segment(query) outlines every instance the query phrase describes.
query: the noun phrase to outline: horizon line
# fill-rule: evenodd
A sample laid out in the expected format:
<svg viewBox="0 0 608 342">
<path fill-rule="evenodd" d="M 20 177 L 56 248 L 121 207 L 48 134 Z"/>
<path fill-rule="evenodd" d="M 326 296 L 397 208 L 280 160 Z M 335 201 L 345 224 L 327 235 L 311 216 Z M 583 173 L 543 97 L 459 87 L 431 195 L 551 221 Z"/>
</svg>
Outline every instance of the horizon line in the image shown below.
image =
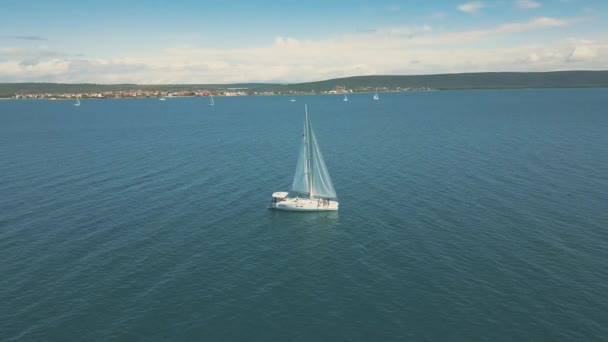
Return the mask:
<svg viewBox="0 0 608 342">
<path fill-rule="evenodd" d="M 305 84 L 345 79 L 364 77 L 397 77 L 436 76 L 455 75 L 478 74 L 538 74 L 576 72 L 608 72 L 608 69 L 593 70 L 591 69 L 569 69 L 566 70 L 532 71 L 498 71 L 476 72 L 461 72 L 447 73 L 425 74 L 391 74 L 369 75 L 358 75 L 332 78 L 303 82 L 291 82 L 277 81 L 273 82 L 249 81 L 225 83 L 100 83 L 88 82 L 74 83 L 52 82 L 45 81 L 33 82 L 0 82 L 0 84 L 51 84 L 74 85 L 124 85 L 147 86 L 152 86 L 156 85 L 160 86 L 173 85 L 191 85 L 219 86 L 228 85 L 249 84 L 272 85 L 280 85 L 284 86 Z"/>
</svg>

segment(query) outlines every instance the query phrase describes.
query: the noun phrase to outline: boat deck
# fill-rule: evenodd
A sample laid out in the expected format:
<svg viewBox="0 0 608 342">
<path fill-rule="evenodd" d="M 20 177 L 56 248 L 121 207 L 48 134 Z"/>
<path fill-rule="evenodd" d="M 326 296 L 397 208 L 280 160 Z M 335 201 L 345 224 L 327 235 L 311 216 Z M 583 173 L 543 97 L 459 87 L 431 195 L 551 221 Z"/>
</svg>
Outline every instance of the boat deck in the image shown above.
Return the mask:
<svg viewBox="0 0 608 342">
<path fill-rule="evenodd" d="M 294 211 L 333 211 L 338 210 L 339 202 L 332 200 L 313 199 L 303 198 L 284 198 L 271 204 L 271 209 Z"/>
</svg>

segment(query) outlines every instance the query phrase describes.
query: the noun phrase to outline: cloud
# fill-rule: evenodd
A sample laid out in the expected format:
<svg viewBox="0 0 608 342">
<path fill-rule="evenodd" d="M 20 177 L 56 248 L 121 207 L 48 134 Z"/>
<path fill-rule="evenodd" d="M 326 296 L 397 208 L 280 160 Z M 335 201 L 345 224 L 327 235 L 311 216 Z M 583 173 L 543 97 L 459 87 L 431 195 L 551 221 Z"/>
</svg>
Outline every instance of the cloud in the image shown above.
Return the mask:
<svg viewBox="0 0 608 342">
<path fill-rule="evenodd" d="M 369 34 L 373 35 L 387 38 L 398 37 L 407 37 L 412 38 L 415 34 L 419 34 L 428 33 L 434 31 L 430 25 L 425 24 L 418 26 L 400 26 L 384 27 L 375 29 L 371 29 L 366 31 L 360 31 L 360 33 Z"/>
<path fill-rule="evenodd" d="M 484 40 L 495 39 L 512 34 L 567 26 L 580 19 L 575 18 L 561 19 L 549 17 L 538 17 L 525 22 L 515 22 L 505 23 L 494 27 L 483 29 L 450 32 L 442 31 L 436 32 L 428 25 L 413 27 L 396 27 L 382 28 L 370 31 L 370 35 L 374 36 L 376 40 L 391 40 L 396 48 L 400 46 L 404 48 L 415 46 L 435 46 L 439 47 L 446 46 L 457 48 L 464 45 L 477 43 Z M 407 41 L 398 39 L 406 37 Z M 398 35 L 399 31 L 403 34 Z"/>
<path fill-rule="evenodd" d="M 13 38 L 21 40 L 41 41 L 45 41 L 48 39 L 40 36 L 16 36 Z"/>
<path fill-rule="evenodd" d="M 472 2 L 464 3 L 459 5 L 458 8 L 461 11 L 469 13 L 473 13 L 478 11 L 484 6 L 482 2 L 480 1 L 474 1 Z"/>
<path fill-rule="evenodd" d="M 534 0 L 519 0 L 515 1 L 515 7 L 522 9 L 530 9 L 537 8 L 541 7 L 541 4 L 538 2 Z"/>
<path fill-rule="evenodd" d="M 526 31 L 535 29 L 566 26 L 576 20 L 572 19 L 559 19 L 548 17 L 537 17 L 530 21 L 521 23 L 509 23 L 501 25 L 495 29 L 489 32 L 502 33 L 512 33 Z"/>
<path fill-rule="evenodd" d="M 584 45 L 579 45 L 574 47 L 568 56 L 567 59 L 568 62 L 575 62 L 588 61 L 593 59 L 597 54 L 596 48 L 589 44 Z"/>
<path fill-rule="evenodd" d="M 450 31 L 428 25 L 389 26 L 320 39 L 308 40 L 279 36 L 263 44 L 236 48 L 220 48 L 200 46 L 169 47 L 157 50 L 105 58 L 93 56 L 80 56 L 70 53 L 41 48 L 0 47 L 0 79 L 5 82 L 20 82 L 27 81 L 160 84 L 167 83 L 230 83 L 256 81 L 290 83 L 359 75 L 390 74 L 415 74 L 488 71 L 542 71 L 578 68 L 585 69 L 608 69 L 608 41 L 600 40 L 556 38 L 553 42 L 540 37 L 534 42 L 534 33 L 539 30 L 555 29 L 561 30 L 581 19 L 574 18 L 537 17 L 528 21 L 514 22 L 472 30 Z M 526 40 L 512 38 L 526 33 Z"/>
<path fill-rule="evenodd" d="M 9 36 L 9 38 L 19 40 L 38 41 L 45 41 L 48 39 L 46 38 L 41 36 L 31 35 L 19 35 L 15 36 Z"/>
<path fill-rule="evenodd" d="M 534 52 L 530 54 L 528 58 L 528 61 L 533 62 L 531 63 L 537 62 L 541 59 L 540 58 L 537 53 L 534 53 Z"/>
<path fill-rule="evenodd" d="M 49 60 L 33 62 L 23 62 L 11 61 L 0 63 L 0 79 L 7 79 L 8 82 L 14 81 L 13 82 L 22 80 L 27 81 L 53 80 L 62 75 L 65 75 L 69 70 L 69 61 L 61 59 L 49 59 Z"/>
<path fill-rule="evenodd" d="M 62 52 L 53 50 L 43 47 L 33 48 L 11 47 L 0 47 L 0 57 L 16 57 L 34 59 L 42 59 L 52 57 L 67 57 L 69 54 Z"/>
</svg>

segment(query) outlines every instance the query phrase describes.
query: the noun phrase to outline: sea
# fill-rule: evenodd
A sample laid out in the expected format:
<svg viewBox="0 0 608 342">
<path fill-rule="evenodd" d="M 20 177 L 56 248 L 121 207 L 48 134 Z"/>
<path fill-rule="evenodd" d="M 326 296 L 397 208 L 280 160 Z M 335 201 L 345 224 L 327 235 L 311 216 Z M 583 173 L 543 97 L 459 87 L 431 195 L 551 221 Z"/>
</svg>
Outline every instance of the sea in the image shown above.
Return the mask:
<svg viewBox="0 0 608 342">
<path fill-rule="evenodd" d="M 79 108 L 67 100 L 0 100 L 0 341 L 607 341 L 608 333 L 608 89 L 520 89 L 381 93 L 379 102 L 366 93 L 350 94 L 348 103 L 339 95 L 281 96 L 215 97 L 214 107 L 204 97 L 82 100 Z M 270 210 L 271 193 L 290 189 L 299 149 L 305 104 L 340 201 L 339 212 L 296 213 Z"/>
</svg>

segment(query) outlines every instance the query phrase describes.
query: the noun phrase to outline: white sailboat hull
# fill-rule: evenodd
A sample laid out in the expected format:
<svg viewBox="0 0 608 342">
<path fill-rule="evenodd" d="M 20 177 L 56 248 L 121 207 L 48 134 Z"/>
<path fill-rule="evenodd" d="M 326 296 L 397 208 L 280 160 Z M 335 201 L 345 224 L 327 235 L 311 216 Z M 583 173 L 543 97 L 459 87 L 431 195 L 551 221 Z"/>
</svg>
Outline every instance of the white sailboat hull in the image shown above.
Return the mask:
<svg viewBox="0 0 608 342">
<path fill-rule="evenodd" d="M 272 202 L 270 208 L 272 209 L 290 211 L 334 211 L 338 210 L 339 202 L 332 200 L 323 200 L 303 198 L 284 198 L 277 201 Z"/>
</svg>

